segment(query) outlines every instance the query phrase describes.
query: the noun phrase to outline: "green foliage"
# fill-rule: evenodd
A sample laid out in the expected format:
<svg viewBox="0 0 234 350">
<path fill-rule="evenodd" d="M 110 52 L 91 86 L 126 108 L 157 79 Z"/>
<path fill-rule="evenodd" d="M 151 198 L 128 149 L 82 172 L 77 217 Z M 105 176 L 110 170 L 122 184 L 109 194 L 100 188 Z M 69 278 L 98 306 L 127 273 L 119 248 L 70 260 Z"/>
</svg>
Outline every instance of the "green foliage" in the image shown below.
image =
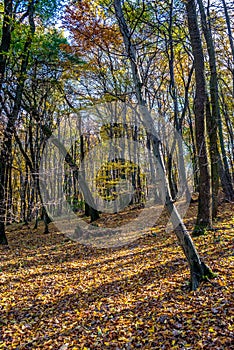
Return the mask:
<svg viewBox="0 0 234 350">
<path fill-rule="evenodd" d="M 61 49 L 61 45 L 66 44 L 67 40 L 56 29 L 51 29 L 45 32 L 41 27 L 36 33 L 33 44 L 32 48 L 32 52 L 33 56 L 44 61 L 48 60 L 48 63 L 52 63 L 57 60 L 58 61 L 62 59 L 62 58 L 65 59 L 65 52 Z"/>
<path fill-rule="evenodd" d="M 56 23 L 58 19 L 59 10 L 60 12 L 61 10 L 63 5 L 63 1 L 57 0 L 38 0 L 36 4 L 36 13 L 40 18 L 44 24 L 52 23 Z"/>
<path fill-rule="evenodd" d="M 207 235 L 208 231 L 210 228 L 207 227 L 207 225 L 201 225 L 203 224 L 197 225 L 199 224 L 195 225 L 195 227 L 193 231 L 193 237 L 197 237 L 205 235 Z"/>
</svg>

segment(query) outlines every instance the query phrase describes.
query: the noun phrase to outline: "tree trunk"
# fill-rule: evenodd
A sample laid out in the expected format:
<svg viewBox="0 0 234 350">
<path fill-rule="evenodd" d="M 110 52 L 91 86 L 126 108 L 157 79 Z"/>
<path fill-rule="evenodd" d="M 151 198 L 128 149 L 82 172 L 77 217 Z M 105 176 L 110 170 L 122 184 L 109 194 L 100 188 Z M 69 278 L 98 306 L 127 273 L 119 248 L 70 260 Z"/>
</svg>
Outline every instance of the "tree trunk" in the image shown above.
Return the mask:
<svg viewBox="0 0 234 350">
<path fill-rule="evenodd" d="M 11 159 L 12 141 L 14 131 L 14 127 L 21 107 L 21 103 L 24 86 L 24 83 L 26 79 L 26 72 L 28 64 L 29 56 L 29 51 L 32 41 L 35 30 L 34 22 L 33 18 L 34 12 L 34 1 L 31 1 L 28 6 L 28 14 L 30 25 L 30 32 L 24 44 L 23 56 L 21 64 L 20 75 L 17 80 L 16 89 L 13 106 L 12 112 L 7 115 L 8 119 L 6 128 L 4 132 L 3 139 L 3 146 L 0 153 L 1 165 L 0 173 L 1 172 L 0 208 L 1 212 L 0 215 L 1 227 L 5 226 L 6 208 L 6 203 L 5 198 L 7 186 L 5 173 L 7 165 Z M 4 54 L 0 52 L 0 88 L 2 87 L 3 75 L 5 74 L 6 62 L 4 57 L 5 53 Z M 12 6 L 12 2 L 8 1 L 5 1 L 5 11 L 8 11 L 7 22 L 9 24 L 9 19 L 12 15 Z M 5 233 L 5 228 L 2 228 L 0 232 L 1 237 L 0 242 L 6 242 Z M 6 32 L 7 40 L 11 40 L 11 29 L 7 28 Z M 4 36 L 3 38 L 4 30 L 2 34 L 1 48 L 6 39 Z"/>
<path fill-rule="evenodd" d="M 199 194 L 198 213 L 196 226 L 194 234 L 202 234 L 206 228 L 212 227 L 211 195 L 210 178 L 208 163 L 207 151 L 205 133 L 205 121 L 206 91 L 204 59 L 202 45 L 196 15 L 196 8 L 194 0 L 188 0 L 186 3 L 186 8 L 188 20 L 188 25 L 192 48 L 194 59 L 194 63 L 196 84 L 195 109 L 195 120 L 196 142 L 200 175 L 199 182 Z"/>
<path fill-rule="evenodd" d="M 233 98 L 234 96 L 234 43 L 232 30 L 231 26 L 230 19 L 228 11 L 225 0 L 222 0 L 222 3 L 224 8 L 225 18 L 227 26 L 228 32 L 229 41 L 232 55 L 232 67 L 231 67 L 233 82 Z"/>
<path fill-rule="evenodd" d="M 0 244 L 4 245 L 8 245 L 8 243 L 5 231 L 5 220 L 6 212 L 5 193 L 5 172 L 6 172 L 4 159 L 3 156 L 3 151 L 1 152 L 0 165 Z"/>
<path fill-rule="evenodd" d="M 2 85 L 4 81 L 5 75 L 7 55 L 9 51 L 10 47 L 12 26 L 11 20 L 12 16 L 12 0 L 4 0 L 4 14 L 3 19 L 1 40 L 0 51 L 0 92 L 2 92 Z M 6 204 L 5 200 L 6 196 L 6 153 L 7 151 L 5 141 L 9 138 L 6 138 L 6 131 L 4 131 L 3 145 L 2 149 L 0 153 L 0 244 L 6 245 L 8 244 L 6 235 L 5 230 Z M 2 97 L 0 93 L 0 99 L 2 102 Z M 1 106 L 0 113 L 2 110 Z"/>
<path fill-rule="evenodd" d="M 234 183 L 234 171 L 233 167 L 234 161 L 234 130 L 231 119 L 231 110 L 230 112 L 225 99 L 224 93 L 221 88 L 221 94 L 222 108 L 228 135 L 228 143 L 229 155 L 229 159 L 232 176 L 232 180 Z"/>
<path fill-rule="evenodd" d="M 195 193 L 199 191 L 199 187 L 198 168 L 198 159 L 196 146 L 195 141 L 193 126 L 193 122 L 192 121 L 190 108 L 189 107 L 188 116 L 188 120 L 190 132 L 192 145 L 191 154 L 192 161 L 193 167 L 194 186 Z"/>
<path fill-rule="evenodd" d="M 189 202 L 191 197 L 189 191 L 186 179 L 186 174 L 184 160 L 184 156 L 182 138 L 182 125 L 187 103 L 187 95 L 192 73 L 193 67 L 189 75 L 188 82 L 188 86 L 185 86 L 185 105 L 182 114 L 181 118 L 179 118 L 178 99 L 177 92 L 177 88 L 175 79 L 174 64 L 174 53 L 173 30 L 173 18 L 174 0 L 172 0 L 170 4 L 170 16 L 168 33 L 169 35 L 168 50 L 169 62 L 170 80 L 169 91 L 173 101 L 174 109 L 174 123 L 176 130 L 180 136 L 179 138 L 175 136 L 175 140 L 171 149 L 171 154 L 168 159 L 169 181 L 172 197 L 175 200 L 177 195 L 176 187 L 177 187 L 173 180 L 173 174 L 172 170 L 170 171 L 170 167 L 172 169 L 172 165 L 173 155 L 177 142 L 178 148 L 179 160 L 180 184 L 180 188 L 184 190 L 187 199 Z"/>
<path fill-rule="evenodd" d="M 206 106 L 206 119 L 207 127 L 209 138 L 209 150 L 211 166 L 211 177 L 212 199 L 212 216 L 213 220 L 217 215 L 218 207 L 218 197 L 219 187 L 220 169 L 221 161 L 218 148 L 217 129 L 217 124 L 215 120 L 212 115 L 210 108 L 210 103 L 207 95 Z"/>
<path fill-rule="evenodd" d="M 209 267 L 202 262 L 198 254 L 190 236 L 172 201 L 166 176 L 164 164 L 160 146 L 160 140 L 154 135 L 157 135 L 152 118 L 146 106 L 141 89 L 142 89 L 141 77 L 138 70 L 136 51 L 134 46 L 131 41 L 131 37 L 130 32 L 125 20 L 120 0 L 114 0 L 115 13 L 123 39 L 125 47 L 125 51 L 129 60 L 130 60 L 134 85 L 142 120 L 143 125 L 148 133 L 150 134 L 153 148 L 154 155 L 160 164 L 163 177 L 162 187 L 164 191 L 166 199 L 165 204 L 175 231 L 177 237 L 182 247 L 190 267 L 191 285 L 192 290 L 196 290 L 201 280 L 202 280 L 207 276 L 211 276 L 213 275 Z"/>
<path fill-rule="evenodd" d="M 98 212 L 95 208 L 95 207 L 90 206 L 90 202 L 88 201 L 87 203 L 85 195 L 86 192 L 87 191 L 83 192 L 85 204 L 85 216 L 90 216 L 92 222 L 96 221 L 100 217 Z M 85 181 L 85 169 L 83 163 L 83 161 L 85 156 L 84 147 L 84 138 L 82 134 L 81 133 L 81 124 L 80 126 L 80 158 L 81 156 L 80 162 L 81 166 L 80 167 L 80 173 L 82 173 L 82 174 L 83 181 Z M 91 196 L 91 193 L 90 194 Z M 93 203 L 93 200 L 92 201 Z"/>
<path fill-rule="evenodd" d="M 67 151 L 64 145 L 56 138 L 52 136 L 52 133 L 50 129 L 46 126 L 42 126 L 42 130 L 47 137 L 51 137 L 52 143 L 58 148 L 65 158 L 65 162 L 69 165 L 74 174 L 74 176 L 78 182 L 84 197 L 85 201 L 87 201 L 89 204 L 90 211 L 89 211 L 91 218 L 91 222 L 95 221 L 99 218 L 99 214 L 95 204 L 94 201 L 92 194 L 90 191 L 88 186 L 83 176 L 83 173 L 78 168 L 72 157 Z"/>
<path fill-rule="evenodd" d="M 228 165 L 226 152 L 224 144 L 223 135 L 223 130 L 221 117 L 220 112 L 218 82 L 215 51 L 214 46 L 210 24 L 205 13 L 203 2 L 202 0 L 198 0 L 199 7 L 201 16 L 202 27 L 206 42 L 208 52 L 210 73 L 210 92 L 211 104 L 212 110 L 207 124 L 208 128 L 208 132 L 210 139 L 211 172 L 212 178 L 212 193 L 215 200 L 213 204 L 213 215 L 216 216 L 217 212 L 217 206 L 218 202 L 217 200 L 219 184 L 219 178 L 218 174 L 220 169 L 220 177 L 224 176 L 226 181 L 221 183 L 224 184 L 223 189 L 227 199 L 232 201 L 234 198 L 234 192 L 232 187 L 232 183 Z M 223 161 L 222 161 L 219 153 L 218 146 L 217 129 L 219 132 L 219 136 Z"/>
<path fill-rule="evenodd" d="M 7 53 L 9 52 L 11 40 L 12 22 L 12 0 L 4 0 L 4 12 L 2 28 L 2 32 L 0 50 L 0 91 L 2 88 L 2 84 L 4 80 L 4 78 L 6 67 Z"/>
</svg>

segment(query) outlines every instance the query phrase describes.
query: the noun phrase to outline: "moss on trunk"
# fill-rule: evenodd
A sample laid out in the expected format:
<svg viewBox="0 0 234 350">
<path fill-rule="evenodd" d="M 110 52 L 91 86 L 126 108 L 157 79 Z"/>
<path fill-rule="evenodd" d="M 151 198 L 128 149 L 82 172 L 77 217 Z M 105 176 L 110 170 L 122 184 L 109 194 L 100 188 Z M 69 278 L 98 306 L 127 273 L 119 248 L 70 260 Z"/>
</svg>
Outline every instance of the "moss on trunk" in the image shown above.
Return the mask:
<svg viewBox="0 0 234 350">
<path fill-rule="evenodd" d="M 190 277 L 191 275 L 190 286 L 191 290 L 193 291 L 197 290 L 197 289 L 199 285 L 202 281 L 206 281 L 210 279 L 215 278 L 217 275 L 211 270 L 209 266 L 207 266 L 204 262 L 200 262 L 202 263 L 198 265 L 195 265 L 192 267 Z"/>
</svg>

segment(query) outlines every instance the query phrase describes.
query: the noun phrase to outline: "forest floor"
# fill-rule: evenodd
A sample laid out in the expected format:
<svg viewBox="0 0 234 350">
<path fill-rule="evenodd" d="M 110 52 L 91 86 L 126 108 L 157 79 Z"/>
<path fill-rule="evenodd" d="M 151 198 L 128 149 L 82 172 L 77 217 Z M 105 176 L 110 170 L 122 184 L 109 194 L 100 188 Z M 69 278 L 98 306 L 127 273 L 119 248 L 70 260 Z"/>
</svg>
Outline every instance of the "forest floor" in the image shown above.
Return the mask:
<svg viewBox="0 0 234 350">
<path fill-rule="evenodd" d="M 233 349 L 234 288 L 234 226 L 233 207 L 229 204 L 221 204 L 218 218 L 214 224 L 215 230 L 193 240 L 202 258 L 217 274 L 216 278 L 201 285 L 195 293 L 188 289 L 189 270 L 182 251 L 177 242 L 174 234 L 165 232 L 163 221 L 135 242 L 116 249 L 97 249 L 84 246 L 76 242 L 70 241 L 50 223 L 50 234 L 44 235 L 42 223 L 37 230 L 21 224 L 14 224 L 6 228 L 10 250 L 0 246 L 0 349 L 51 349 L 55 350 L 78 349 L 150 349 Z M 191 231 L 196 215 L 196 204 L 192 204 L 184 221 Z M 99 225 L 104 219 L 99 219 Z"/>
</svg>

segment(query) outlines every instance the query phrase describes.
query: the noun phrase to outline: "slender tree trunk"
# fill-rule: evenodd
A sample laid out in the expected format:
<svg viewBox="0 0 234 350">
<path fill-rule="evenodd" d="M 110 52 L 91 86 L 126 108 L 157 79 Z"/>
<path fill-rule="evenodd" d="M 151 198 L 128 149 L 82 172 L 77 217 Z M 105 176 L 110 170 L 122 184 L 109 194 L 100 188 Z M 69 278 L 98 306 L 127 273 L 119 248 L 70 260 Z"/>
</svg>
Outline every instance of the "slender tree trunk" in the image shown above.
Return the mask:
<svg viewBox="0 0 234 350">
<path fill-rule="evenodd" d="M 6 200 L 7 210 L 6 215 L 7 219 L 6 220 L 6 224 L 9 224 L 13 222 L 15 214 L 14 210 L 13 201 L 13 197 L 12 172 L 12 161 L 13 163 L 12 155 L 10 155 L 7 169 L 6 186 L 7 184 Z M 17 213 L 17 209 L 16 207 L 16 211 Z"/>
<path fill-rule="evenodd" d="M 27 195 L 29 183 L 29 180 L 28 167 L 26 163 L 25 168 L 25 177 L 22 183 L 23 188 L 21 200 L 22 200 L 22 219 L 25 224 L 28 224 L 28 219 L 27 206 L 30 206 L 29 205 L 29 196 L 27 199 Z M 28 202 L 28 205 L 27 204 Z"/>
<path fill-rule="evenodd" d="M 6 198 L 5 190 L 6 190 L 5 184 L 5 180 L 6 166 L 3 156 L 3 149 L 1 153 L 0 164 L 0 244 L 4 245 L 8 245 L 8 243 L 5 230 L 6 208 L 5 198 Z"/>
<path fill-rule="evenodd" d="M 84 136 L 82 135 L 84 134 L 80 134 L 80 165 L 81 163 L 80 168 L 81 173 L 82 172 L 84 180 L 85 178 L 85 171 L 84 167 L 83 162 L 85 156 L 84 147 Z M 89 216 L 90 214 L 90 209 L 88 204 L 85 200 L 85 216 Z M 80 132 L 81 133 L 81 129 Z"/>
<path fill-rule="evenodd" d="M 222 2 L 224 9 L 225 16 L 228 32 L 229 41 L 232 55 L 232 67 L 231 67 L 233 82 L 233 98 L 234 96 L 234 45 L 233 34 L 231 26 L 230 19 L 227 7 L 225 0 L 222 0 Z"/>
<path fill-rule="evenodd" d="M 90 216 L 92 222 L 96 221 L 100 217 L 98 212 L 95 208 L 95 206 L 91 206 L 90 203 L 92 202 L 86 200 L 86 195 L 85 197 L 86 192 L 87 191 L 83 192 L 85 204 L 85 214 L 86 216 Z M 80 153 L 81 157 L 80 162 L 81 166 L 80 167 L 80 173 L 82 173 L 82 178 L 84 182 L 85 180 L 85 171 L 84 167 L 83 162 L 85 156 L 84 149 L 84 138 L 82 134 L 81 133 L 81 126 L 80 128 Z M 76 179 L 76 176 L 74 172 L 73 175 Z M 93 203 L 93 198 L 92 201 Z M 88 196 L 87 198 L 89 198 Z M 91 196 L 91 193 L 90 194 Z"/>
<path fill-rule="evenodd" d="M 91 192 L 90 191 L 88 186 L 83 176 L 83 173 L 78 168 L 72 157 L 67 151 L 64 145 L 56 138 L 52 136 L 52 133 L 50 129 L 46 126 L 42 126 L 42 130 L 44 134 L 48 137 L 51 137 L 52 143 L 58 148 L 65 158 L 65 162 L 69 165 L 71 169 L 74 173 L 74 176 L 79 183 L 79 185 L 83 194 L 84 198 L 89 204 L 90 209 L 91 223 L 99 218 L 99 214 L 97 209 Z"/>
<path fill-rule="evenodd" d="M 232 179 L 234 183 L 234 173 L 233 169 L 234 159 L 234 127 L 232 124 L 231 117 L 230 119 L 231 111 L 230 112 L 229 109 L 225 100 L 224 94 L 221 88 L 221 96 L 223 113 L 228 134 L 228 141 L 229 157 L 229 161 L 231 165 Z"/>
<path fill-rule="evenodd" d="M 199 170 L 200 174 L 199 183 L 199 194 L 198 213 L 196 226 L 194 234 L 202 234 L 206 228 L 212 227 L 211 197 L 210 177 L 209 170 L 207 152 L 205 133 L 205 119 L 206 93 L 205 72 L 203 51 L 197 19 L 195 1 L 193 0 L 186 0 L 186 8 L 188 20 L 188 25 L 192 48 L 194 59 L 194 63 L 196 84 L 195 109 L 195 120 L 196 142 L 197 149 Z"/>
<path fill-rule="evenodd" d="M 2 92 L 2 85 L 4 81 L 5 77 L 7 54 L 9 52 L 11 39 L 12 23 L 11 24 L 12 12 L 12 0 L 4 0 L 4 12 L 2 30 L 0 50 L 0 92 Z M 5 203 L 6 193 L 6 167 L 7 155 L 6 140 L 8 140 L 8 131 L 6 127 L 4 134 L 2 150 L 0 152 L 0 244 L 7 245 L 8 243 L 5 231 L 6 201 Z M 0 100 L 2 100 L 2 94 L 0 94 Z M 0 114 L 2 110 L 2 107 L 0 107 Z"/>
<path fill-rule="evenodd" d="M 179 119 L 178 99 L 177 92 L 177 88 L 175 79 L 174 64 L 174 45 L 172 27 L 173 29 L 173 18 L 174 0 L 171 0 L 170 7 L 170 16 L 168 33 L 169 35 L 168 50 L 169 62 L 170 80 L 169 91 L 173 101 L 174 109 L 174 122 L 176 130 L 180 136 L 179 138 L 175 136 L 175 140 L 171 149 L 171 153 L 168 158 L 169 181 L 172 197 L 175 200 L 177 195 L 176 184 L 173 180 L 173 173 L 172 168 L 173 154 L 175 150 L 177 142 L 178 149 L 179 161 L 179 174 L 180 188 L 185 192 L 186 198 L 189 202 L 191 197 L 189 191 L 186 179 L 186 174 L 184 160 L 184 156 L 182 138 L 182 128 L 183 116 Z M 191 75 L 189 75 L 188 86 L 185 86 L 185 109 L 187 102 L 187 92 L 191 78 Z"/>
<path fill-rule="evenodd" d="M 207 95 L 206 104 L 206 121 L 209 138 L 209 150 L 211 166 L 211 177 L 212 199 L 212 218 L 215 218 L 217 216 L 218 206 L 218 202 L 219 182 L 219 178 L 221 161 L 218 148 L 217 128 L 217 124 L 212 114 L 210 108 L 210 103 Z"/>
<path fill-rule="evenodd" d="M 151 144 L 150 137 L 149 133 L 146 132 L 146 147 L 148 151 L 149 167 L 150 176 L 151 176 L 150 182 L 155 184 L 154 193 L 154 199 L 155 203 L 159 203 L 161 202 L 159 192 L 158 194 L 156 183 L 156 179 L 155 168 L 153 163 L 153 159 L 151 151 Z M 149 185 L 145 186 L 148 187 L 148 186 Z"/>
<path fill-rule="evenodd" d="M 21 103 L 25 80 L 29 57 L 29 51 L 32 41 L 35 30 L 34 19 L 33 20 L 34 12 L 34 1 L 31 1 L 28 6 L 28 15 L 30 26 L 30 32 L 24 44 L 23 56 L 21 64 L 20 75 L 17 81 L 16 90 L 12 112 L 7 115 L 8 119 L 6 128 L 4 133 L 3 140 L 3 145 L 2 149 L 0 153 L 0 160 L 1 164 L 0 171 L 1 175 L 0 206 L 1 210 L 0 215 L 1 227 L 0 234 L 0 243 L 7 244 L 4 225 L 5 227 L 6 208 L 5 193 L 7 185 L 5 171 L 6 173 L 6 166 L 11 158 L 12 144 L 15 123 L 17 119 L 21 107 Z M 5 53 L 0 53 L 0 88 L 2 87 L 2 83 L 5 72 L 6 66 L 6 62 Z M 6 20 L 8 24 L 11 21 L 12 13 L 12 2 L 8 1 L 5 1 L 5 6 L 5 11 L 9 11 Z M 2 34 L 2 38 L 1 47 L 6 39 L 11 41 L 11 29 L 7 28 L 6 31 L 6 37 L 3 38 L 4 30 Z"/>
<path fill-rule="evenodd" d="M 227 159 L 226 151 L 224 143 L 222 122 L 220 112 L 218 82 L 216 59 L 214 44 L 211 31 L 209 18 L 208 20 L 204 9 L 203 0 L 197 0 L 199 7 L 201 16 L 202 26 L 203 31 L 205 38 L 207 47 L 209 59 L 210 77 L 210 91 L 211 105 L 212 109 L 207 123 L 210 140 L 211 171 L 212 179 L 212 194 L 214 198 L 213 209 L 213 216 L 215 217 L 217 213 L 219 181 L 219 172 L 221 178 L 224 177 L 222 182 L 224 191 L 227 200 L 234 200 L 234 193 L 228 164 Z M 219 137 L 221 149 L 222 157 L 222 161 L 218 149 L 218 143 L 217 130 L 219 133 Z"/>
<path fill-rule="evenodd" d="M 2 32 L 0 50 L 0 91 L 2 88 L 2 84 L 4 80 L 4 78 L 6 67 L 7 53 L 9 52 L 11 40 L 12 22 L 11 24 L 12 18 L 12 0 L 4 0 L 4 14 L 3 19 Z"/>
<path fill-rule="evenodd" d="M 191 116 L 191 112 L 189 108 L 188 119 L 190 132 L 192 145 L 192 150 L 191 155 L 193 167 L 194 184 L 194 188 L 195 192 L 197 192 L 199 191 L 199 187 L 198 168 L 198 159 L 196 145 L 195 143 L 194 130 Z"/>
<path fill-rule="evenodd" d="M 211 171 L 212 205 L 212 217 L 215 218 L 217 214 L 218 206 L 219 175 L 219 162 L 221 161 L 219 152 L 218 147 L 218 120 L 220 117 L 220 112 L 218 98 L 218 87 L 217 80 L 216 61 L 214 47 L 211 32 L 208 27 L 206 16 L 202 0 L 197 0 L 199 7 L 201 16 L 202 28 L 205 38 L 208 52 L 210 72 L 210 83 L 209 81 L 210 97 L 211 100 L 210 102 L 207 94 L 206 103 L 206 112 L 207 130 L 209 138 L 209 146 L 211 165 Z M 211 109 L 210 107 L 210 103 L 211 102 Z"/>
<path fill-rule="evenodd" d="M 33 160 L 29 159 L 31 158 L 27 155 L 27 150 L 24 150 L 23 146 L 17 134 L 15 132 L 15 138 L 21 152 L 24 158 L 26 163 L 26 167 L 29 167 L 32 176 L 33 182 L 34 191 L 41 204 L 41 207 L 42 211 L 41 216 L 44 222 L 45 227 L 44 229 L 44 233 L 47 234 L 49 233 L 49 226 L 48 226 L 52 221 L 47 212 L 41 193 L 39 181 L 39 162 L 40 164 L 39 150 L 35 152 L 34 152 L 32 143 L 31 145 L 30 143 L 31 157 Z M 38 212 L 36 215 L 36 219 L 34 229 L 38 229 Z M 37 199 L 36 202 L 37 204 Z"/>
<path fill-rule="evenodd" d="M 191 289 L 196 290 L 201 280 L 205 278 L 205 276 L 212 276 L 211 270 L 201 260 L 198 254 L 190 236 L 172 201 L 166 176 L 165 168 L 161 151 L 160 142 L 155 135 L 157 135 L 152 118 L 146 106 L 146 103 L 143 98 L 141 78 L 137 64 L 137 59 L 136 50 L 131 41 L 131 37 L 130 32 L 125 20 L 121 4 L 121 0 L 114 0 L 115 13 L 123 39 L 126 53 L 131 64 L 132 73 L 134 85 L 143 124 L 146 130 L 151 134 L 151 138 L 154 154 L 160 165 L 163 176 L 162 182 L 162 186 L 164 190 L 166 199 L 165 203 L 167 211 L 170 216 L 176 235 L 181 245 L 190 266 L 191 282 Z"/>
</svg>

